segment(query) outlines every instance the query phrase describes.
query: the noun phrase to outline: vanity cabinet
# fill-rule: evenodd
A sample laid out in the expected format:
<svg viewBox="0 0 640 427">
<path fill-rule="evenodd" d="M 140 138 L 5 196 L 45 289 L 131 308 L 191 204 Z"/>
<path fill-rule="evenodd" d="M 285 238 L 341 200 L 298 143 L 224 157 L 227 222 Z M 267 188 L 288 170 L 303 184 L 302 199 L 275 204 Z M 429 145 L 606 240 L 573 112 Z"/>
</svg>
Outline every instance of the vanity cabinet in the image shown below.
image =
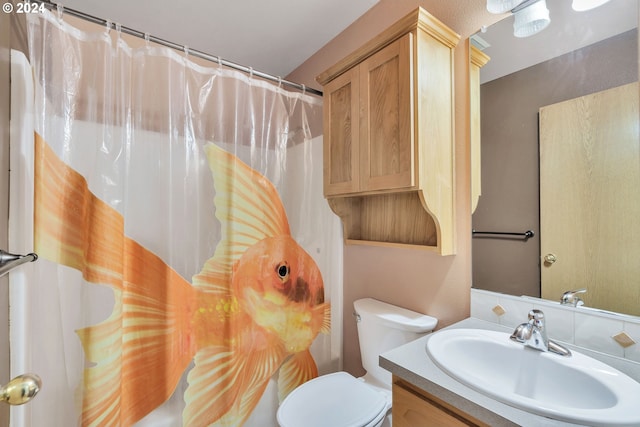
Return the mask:
<svg viewBox="0 0 640 427">
<path fill-rule="evenodd" d="M 324 86 L 324 194 L 333 210 L 342 218 L 346 241 L 353 244 L 408 245 L 428 248 L 445 255 L 454 254 L 454 150 L 453 117 L 453 50 L 460 37 L 420 7 L 362 47 L 317 77 L 318 82 Z"/>
<path fill-rule="evenodd" d="M 477 420 L 454 407 L 434 397 L 405 381 L 394 376 L 392 390 L 392 414 L 394 427 L 413 427 L 417 426 L 426 427 L 438 427 L 489 426 Z"/>
</svg>

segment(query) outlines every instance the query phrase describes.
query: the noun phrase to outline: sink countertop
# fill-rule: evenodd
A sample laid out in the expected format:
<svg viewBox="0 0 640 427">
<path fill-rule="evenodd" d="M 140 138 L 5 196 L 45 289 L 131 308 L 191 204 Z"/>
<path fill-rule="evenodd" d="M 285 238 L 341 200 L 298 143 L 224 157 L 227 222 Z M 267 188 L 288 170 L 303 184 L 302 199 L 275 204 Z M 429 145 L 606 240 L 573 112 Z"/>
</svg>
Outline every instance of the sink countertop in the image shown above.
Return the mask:
<svg viewBox="0 0 640 427">
<path fill-rule="evenodd" d="M 454 379 L 435 365 L 427 353 L 426 344 L 431 334 L 380 355 L 379 362 L 380 366 L 397 376 L 452 405 L 464 412 L 492 426 L 558 427 L 578 425 L 562 421 L 555 420 L 527 412 L 502 403 L 470 388 Z M 629 362 L 568 344 L 561 343 L 572 349 L 604 362 L 628 375 L 638 381 L 640 377 L 640 364 Z M 444 329 L 464 328 L 483 329 L 511 333 L 512 329 L 493 323 L 473 318 L 467 318 Z"/>
</svg>

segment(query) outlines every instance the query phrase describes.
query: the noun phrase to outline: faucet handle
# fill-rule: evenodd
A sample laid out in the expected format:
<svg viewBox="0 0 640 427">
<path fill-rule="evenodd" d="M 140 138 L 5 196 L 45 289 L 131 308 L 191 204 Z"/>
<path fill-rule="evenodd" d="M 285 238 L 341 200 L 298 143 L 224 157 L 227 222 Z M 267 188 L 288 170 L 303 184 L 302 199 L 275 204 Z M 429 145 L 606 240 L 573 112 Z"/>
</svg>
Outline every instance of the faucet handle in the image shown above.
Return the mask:
<svg viewBox="0 0 640 427">
<path fill-rule="evenodd" d="M 531 324 L 524 323 L 517 326 L 513 333 L 511 334 L 510 339 L 515 342 L 524 343 L 531 338 L 532 330 Z"/>
<path fill-rule="evenodd" d="M 537 309 L 533 309 L 529 311 L 528 316 L 529 324 L 531 324 L 541 329 L 544 327 L 544 314 L 541 310 Z"/>
<path fill-rule="evenodd" d="M 588 289 L 583 288 L 581 289 L 568 291 L 564 292 L 559 302 L 563 305 L 569 305 L 578 306 L 584 304 L 582 300 L 576 296 L 577 294 L 586 293 Z"/>
</svg>

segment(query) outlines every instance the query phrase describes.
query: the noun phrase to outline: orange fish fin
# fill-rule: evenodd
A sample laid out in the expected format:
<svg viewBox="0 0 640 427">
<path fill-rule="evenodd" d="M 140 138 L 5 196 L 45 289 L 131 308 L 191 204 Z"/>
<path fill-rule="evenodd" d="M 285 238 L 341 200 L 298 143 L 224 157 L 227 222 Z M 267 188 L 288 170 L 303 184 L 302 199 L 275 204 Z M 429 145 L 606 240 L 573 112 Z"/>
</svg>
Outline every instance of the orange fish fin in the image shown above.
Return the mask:
<svg viewBox="0 0 640 427">
<path fill-rule="evenodd" d="M 201 273 L 193 277 L 193 285 L 207 292 L 218 292 L 220 288 L 228 287 L 229 275 L 233 265 L 247 249 L 264 238 L 280 235 L 290 235 L 290 230 L 286 214 L 277 191 L 271 182 L 259 173 L 251 168 L 235 156 L 213 144 L 206 144 L 205 150 L 213 178 L 215 193 L 214 201 L 216 208 L 215 214 L 221 224 L 221 239 L 212 258 L 206 262 Z"/>
<path fill-rule="evenodd" d="M 269 380 L 282 361 L 283 353 L 278 347 L 269 347 L 263 350 L 243 352 L 230 350 L 222 346 L 211 346 L 198 351 L 195 358 L 195 365 L 188 375 L 189 385 L 184 395 L 186 406 L 183 415 L 183 425 L 237 426 L 242 424 L 249 416 L 259 401 Z"/>
<path fill-rule="evenodd" d="M 230 291 L 229 284 L 231 283 L 232 265 L 228 263 L 229 261 L 228 257 L 221 255 L 221 252 L 225 251 L 225 243 L 220 241 L 213 257 L 206 261 L 200 272 L 192 277 L 192 282 L 193 286 L 204 292 L 218 295 L 221 298 L 228 299 L 230 296 Z"/>
<path fill-rule="evenodd" d="M 266 237 L 271 237 L 279 235 L 290 234 L 289 226 L 286 214 L 277 191 L 269 180 L 232 154 L 213 144 L 206 144 L 205 150 L 213 176 L 216 193 L 214 200 L 216 207 L 216 215 L 222 224 L 228 224 L 237 234 L 235 243 L 242 248 L 241 252 Z"/>
<path fill-rule="evenodd" d="M 198 307 L 195 289 L 174 270 L 167 265 L 158 257 L 130 239 L 126 239 L 125 246 L 126 267 L 125 274 L 126 281 L 123 296 L 123 313 L 122 336 L 123 348 L 122 369 L 121 405 L 123 413 L 130 414 L 122 418 L 122 425 L 128 425 L 140 419 L 171 397 L 183 374 L 191 362 L 196 352 L 196 344 L 193 331 L 192 319 Z M 140 390 L 149 390 L 141 394 Z"/>
<path fill-rule="evenodd" d="M 195 289 L 156 255 L 124 235 L 124 219 L 120 213 L 90 192 L 85 178 L 61 160 L 36 132 L 35 139 L 35 205 L 34 228 L 36 252 L 43 258 L 81 271 L 86 281 L 111 286 L 114 290 L 115 302 L 113 311 L 109 318 L 101 323 L 76 331 L 84 348 L 86 360 L 94 364 L 84 370 L 82 425 L 129 425 L 143 417 L 169 398 L 195 353 L 195 345 L 191 339 L 191 319 L 195 305 Z"/>
<path fill-rule="evenodd" d="M 121 302 L 121 292 L 116 290 L 116 303 L 111 316 L 100 324 L 76 331 L 85 350 L 85 358 L 90 361 L 96 361 L 96 365 L 84 370 L 84 386 L 82 390 L 82 426 L 113 425 L 118 425 L 120 421 L 120 401 L 119 392 L 120 388 L 122 347 L 121 332 L 122 321 Z"/>
<path fill-rule="evenodd" d="M 327 303 L 328 304 L 324 304 L 324 314 L 322 328 L 321 326 L 320 332 L 324 334 L 330 334 L 331 330 L 331 305 Z"/>
<path fill-rule="evenodd" d="M 279 346 L 271 346 L 262 350 L 252 351 L 248 354 L 246 367 L 238 401 L 233 406 L 214 426 L 229 427 L 242 426 L 249 417 L 259 402 L 270 380 L 281 364 L 284 354 Z"/>
<path fill-rule="evenodd" d="M 302 384 L 318 376 L 318 371 L 314 359 L 308 349 L 301 352 L 293 354 L 288 360 L 284 362 L 279 371 L 278 390 L 278 396 L 281 403 L 289 393 Z"/>
<path fill-rule="evenodd" d="M 104 420 L 118 420 L 105 425 L 131 425 L 158 407 L 170 397 L 195 353 L 195 344 L 192 340 L 190 321 L 196 304 L 194 289 L 158 257 L 129 239 L 125 239 L 124 255 L 126 267 L 124 272 L 125 282 L 123 291 L 115 290 L 115 304 L 113 312 L 105 322 L 77 331 L 83 345 L 86 359 L 96 364 L 84 370 L 84 378 L 82 426 L 103 425 Z"/>
<path fill-rule="evenodd" d="M 246 360 L 236 355 L 227 348 L 222 346 L 211 346 L 198 351 L 195 357 L 195 365 L 188 374 L 188 387 L 184 395 L 186 406 L 183 413 L 183 425 L 207 425 L 219 419 L 230 410 L 232 406 L 237 399 L 239 392 L 238 386 L 241 382 Z"/>
<path fill-rule="evenodd" d="M 319 329 L 320 333 L 326 334 L 330 334 L 331 328 L 331 307 L 330 303 L 324 303 L 313 307 L 313 318 L 318 319 L 322 322 Z"/>
<path fill-rule="evenodd" d="M 122 289 L 122 277 L 123 261 L 121 250 L 124 238 L 124 221 L 122 215 L 90 192 L 85 178 L 62 161 L 37 132 L 35 136 L 34 203 L 34 247 L 39 257 L 80 270 L 86 281 L 103 284 Z"/>
<path fill-rule="evenodd" d="M 259 381 L 256 379 L 240 399 L 239 405 L 235 405 L 233 409 L 227 413 L 215 423 L 211 426 L 222 427 L 234 427 L 243 425 L 249 417 L 259 402 L 269 382 L 270 378 L 266 378 Z"/>
</svg>

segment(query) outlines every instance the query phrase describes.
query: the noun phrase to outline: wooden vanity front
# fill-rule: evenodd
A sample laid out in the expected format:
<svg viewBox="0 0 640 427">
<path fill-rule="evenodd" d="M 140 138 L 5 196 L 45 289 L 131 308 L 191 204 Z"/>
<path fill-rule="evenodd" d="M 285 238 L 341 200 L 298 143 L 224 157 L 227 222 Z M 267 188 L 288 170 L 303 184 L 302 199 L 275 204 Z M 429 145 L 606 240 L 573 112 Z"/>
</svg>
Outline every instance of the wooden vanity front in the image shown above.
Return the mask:
<svg viewBox="0 0 640 427">
<path fill-rule="evenodd" d="M 487 427 L 490 425 L 484 423 L 461 411 L 455 407 L 403 380 L 394 375 L 392 388 L 393 398 L 392 414 L 394 427 L 452 427 L 475 426 Z"/>
</svg>

